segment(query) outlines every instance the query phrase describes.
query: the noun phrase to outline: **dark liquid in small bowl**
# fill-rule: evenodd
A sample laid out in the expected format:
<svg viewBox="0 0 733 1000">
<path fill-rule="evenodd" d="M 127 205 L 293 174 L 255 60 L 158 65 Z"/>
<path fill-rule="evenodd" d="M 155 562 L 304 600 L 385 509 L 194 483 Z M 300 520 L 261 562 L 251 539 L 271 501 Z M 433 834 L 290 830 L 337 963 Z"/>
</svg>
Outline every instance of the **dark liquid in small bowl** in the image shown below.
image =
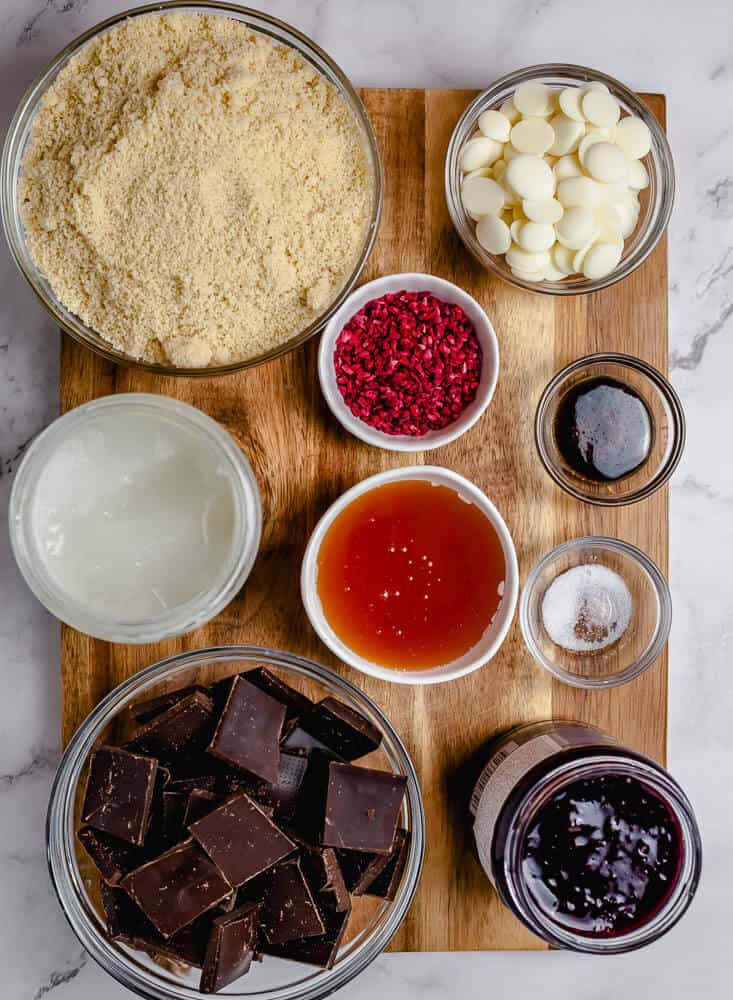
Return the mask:
<svg viewBox="0 0 733 1000">
<path fill-rule="evenodd" d="M 678 823 L 662 799 L 634 778 L 611 775 L 577 781 L 560 790 L 540 808 L 525 839 L 522 852 L 522 874 L 530 894 L 547 919 L 582 935 L 610 937 L 628 932 L 648 922 L 661 910 L 674 888 L 681 870 L 682 848 Z"/>
<path fill-rule="evenodd" d="M 558 450 L 568 465 L 576 474 L 594 481 L 616 481 L 629 475 L 641 466 L 649 456 L 652 445 L 652 418 L 646 405 L 639 395 L 628 386 L 614 379 L 598 377 L 581 381 L 570 389 L 560 400 L 555 417 L 553 431 Z"/>
</svg>

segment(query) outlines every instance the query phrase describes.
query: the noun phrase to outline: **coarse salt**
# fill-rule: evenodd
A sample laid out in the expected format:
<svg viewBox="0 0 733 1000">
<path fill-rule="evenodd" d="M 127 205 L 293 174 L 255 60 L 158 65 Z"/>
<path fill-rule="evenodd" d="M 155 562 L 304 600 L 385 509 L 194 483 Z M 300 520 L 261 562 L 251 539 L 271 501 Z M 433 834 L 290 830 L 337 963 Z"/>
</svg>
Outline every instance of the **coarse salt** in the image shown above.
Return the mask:
<svg viewBox="0 0 733 1000">
<path fill-rule="evenodd" d="M 543 625 L 549 637 L 555 644 L 573 652 L 592 652 L 606 648 L 614 643 L 624 634 L 630 623 L 633 606 L 632 593 L 621 576 L 606 566 L 595 564 L 585 564 L 573 567 L 555 578 L 544 593 L 541 610 Z"/>
</svg>

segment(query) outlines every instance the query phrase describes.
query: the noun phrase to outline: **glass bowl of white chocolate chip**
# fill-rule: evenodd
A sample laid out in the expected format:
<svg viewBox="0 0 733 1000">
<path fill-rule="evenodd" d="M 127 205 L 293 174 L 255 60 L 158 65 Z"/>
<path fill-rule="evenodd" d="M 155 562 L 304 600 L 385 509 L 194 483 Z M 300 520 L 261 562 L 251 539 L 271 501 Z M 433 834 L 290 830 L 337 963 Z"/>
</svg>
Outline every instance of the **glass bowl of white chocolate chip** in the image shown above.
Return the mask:
<svg viewBox="0 0 733 1000">
<path fill-rule="evenodd" d="M 582 294 L 600 290 L 626 277 L 647 259 L 664 233 L 671 214 L 675 185 L 672 156 L 663 128 L 644 102 L 620 82 L 596 70 L 577 65 L 547 64 L 526 68 L 501 78 L 467 107 L 453 131 L 446 158 L 445 189 L 450 216 L 465 246 L 480 263 L 510 283 L 531 290 L 558 295 Z"/>
</svg>

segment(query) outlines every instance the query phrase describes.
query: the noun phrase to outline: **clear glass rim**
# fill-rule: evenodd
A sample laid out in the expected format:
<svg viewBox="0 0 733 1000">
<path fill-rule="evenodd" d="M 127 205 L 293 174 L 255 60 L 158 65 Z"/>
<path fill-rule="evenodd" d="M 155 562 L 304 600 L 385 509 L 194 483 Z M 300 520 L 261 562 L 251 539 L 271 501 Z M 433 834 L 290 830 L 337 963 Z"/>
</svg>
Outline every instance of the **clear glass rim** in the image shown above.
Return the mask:
<svg viewBox="0 0 733 1000">
<path fill-rule="evenodd" d="M 571 759 L 558 764 L 522 797 L 510 824 L 504 851 L 502 879 L 514 907 L 528 927 L 553 946 L 593 954 L 609 955 L 629 952 L 645 946 L 669 931 L 682 917 L 690 905 L 699 883 L 702 863 L 702 845 L 700 833 L 691 805 L 682 789 L 666 770 L 642 755 L 634 752 L 627 756 L 614 752 L 607 752 Z M 551 923 L 537 906 L 521 877 L 521 851 L 527 831 L 542 804 L 565 785 L 597 774 L 600 768 L 609 773 L 632 777 L 646 785 L 670 806 L 681 831 L 683 850 L 682 866 L 675 887 L 660 911 L 646 923 L 626 933 L 606 938 L 581 935 Z"/>
<path fill-rule="evenodd" d="M 462 242 L 477 261 L 497 276 L 515 286 L 535 294 L 562 296 L 587 294 L 604 289 L 622 280 L 639 267 L 654 250 L 665 232 L 672 212 L 675 194 L 675 173 L 671 150 L 664 131 L 648 107 L 635 93 L 614 77 L 583 65 L 559 63 L 548 63 L 534 65 L 508 73 L 497 80 L 470 103 L 461 116 L 451 136 L 445 160 L 444 181 L 446 202 L 452 222 Z M 602 82 L 646 123 L 652 135 L 652 160 L 661 177 L 654 205 L 654 217 L 632 252 L 626 256 L 611 274 L 596 280 L 580 279 L 569 283 L 560 281 L 528 282 L 512 274 L 511 270 L 485 251 L 478 242 L 460 199 L 459 153 L 481 110 L 495 106 L 521 83 L 548 77 L 566 79 L 568 83 L 596 80 Z"/>
<path fill-rule="evenodd" d="M 585 356 L 572 362 L 559 371 L 550 381 L 544 389 L 536 410 L 534 429 L 535 443 L 539 456 L 545 469 L 558 486 L 575 499 L 597 506 L 614 507 L 630 505 L 645 499 L 653 494 L 668 482 L 678 465 L 684 450 L 686 439 L 686 420 L 680 398 L 667 378 L 655 367 L 639 358 L 622 353 L 602 352 Z M 629 369 L 645 377 L 655 388 L 668 408 L 672 420 L 670 449 L 665 461 L 648 481 L 636 489 L 624 494 L 594 495 L 585 492 L 561 472 L 545 446 L 544 429 L 548 408 L 564 382 L 571 376 L 586 368 L 604 364 L 615 365 L 622 369 Z"/>
<path fill-rule="evenodd" d="M 528 575 L 520 597 L 519 610 L 520 627 L 526 645 L 534 659 L 549 673 L 558 680 L 573 687 L 594 690 L 613 688 L 629 682 L 642 674 L 656 661 L 668 640 L 672 621 L 672 605 L 670 589 L 661 571 L 651 558 L 635 545 L 616 538 L 601 536 L 586 536 L 569 540 L 553 548 L 537 562 Z M 634 560 L 650 581 L 658 599 L 658 612 L 655 630 L 642 655 L 626 669 L 615 676 L 598 678 L 569 673 L 545 656 L 535 637 L 530 615 L 530 606 L 542 572 L 559 557 L 583 548 L 590 547 L 604 549 L 619 553 Z"/>
<path fill-rule="evenodd" d="M 362 273 L 377 237 L 383 204 L 383 171 L 376 136 L 364 105 L 352 84 L 337 63 L 310 38 L 286 22 L 254 9 L 217 0 L 164 0 L 119 12 L 93 26 L 73 40 L 48 64 L 30 85 L 17 107 L 7 131 L 0 161 L 0 213 L 7 242 L 16 265 L 42 304 L 62 330 L 82 345 L 115 364 L 163 375 L 186 377 L 206 377 L 230 374 L 263 364 L 292 351 L 320 332 L 354 287 Z M 295 336 L 283 344 L 253 358 L 225 365 L 200 368 L 179 368 L 133 358 L 107 344 L 103 337 L 61 306 L 45 289 L 36 268 L 27 267 L 23 251 L 25 239 L 17 211 L 17 186 L 25 134 L 44 92 L 64 63 L 90 39 L 127 19 L 148 14 L 179 10 L 217 14 L 232 15 L 250 25 L 252 29 L 268 35 L 281 44 L 288 44 L 326 70 L 353 112 L 366 141 L 374 183 L 371 213 L 365 239 L 353 269 L 338 294 L 325 311 Z"/>
<path fill-rule="evenodd" d="M 182 653 L 149 666 L 120 684 L 101 700 L 75 732 L 62 756 L 51 790 L 46 822 L 47 859 L 51 880 L 62 910 L 79 941 L 97 963 L 124 986 L 148 1000 L 197 1000 L 201 995 L 198 990 L 183 986 L 173 988 L 152 982 L 124 960 L 123 954 L 109 943 L 91 922 L 81 901 L 81 892 L 74 873 L 74 798 L 81 771 L 98 735 L 113 717 L 131 701 L 157 682 L 172 679 L 190 668 L 219 662 L 268 664 L 299 674 L 332 687 L 355 707 L 360 707 L 378 722 L 384 736 L 383 748 L 393 768 L 407 776 L 406 803 L 410 819 L 411 843 L 408 860 L 399 891 L 380 926 L 343 964 L 298 984 L 257 992 L 263 1000 L 319 1000 L 350 982 L 385 949 L 399 928 L 410 906 L 419 882 L 425 852 L 425 817 L 420 787 L 413 763 L 404 744 L 384 713 L 366 694 L 345 678 L 326 667 L 292 653 L 255 646 L 242 645 L 214 647 Z"/>
<path fill-rule="evenodd" d="M 89 635 L 106 641 L 138 644 L 157 641 L 192 631 L 217 615 L 234 597 L 249 576 L 258 553 L 262 530 L 262 508 L 257 482 L 249 462 L 239 446 L 225 428 L 197 408 L 171 397 L 144 393 L 121 393 L 96 399 L 68 411 L 49 424 L 27 450 L 16 473 L 10 495 L 8 520 L 11 549 L 22 576 L 37 599 L 54 615 L 67 624 Z M 31 530 L 30 518 L 23 515 L 44 463 L 44 450 L 63 441 L 70 429 L 101 410 L 123 408 L 131 404 L 160 411 L 210 439 L 212 446 L 220 452 L 230 472 L 235 512 L 235 523 L 230 565 L 206 593 L 197 595 L 183 605 L 169 609 L 157 617 L 139 621 L 116 620 L 100 616 L 62 592 L 47 575 L 36 557 L 28 536 Z"/>
</svg>

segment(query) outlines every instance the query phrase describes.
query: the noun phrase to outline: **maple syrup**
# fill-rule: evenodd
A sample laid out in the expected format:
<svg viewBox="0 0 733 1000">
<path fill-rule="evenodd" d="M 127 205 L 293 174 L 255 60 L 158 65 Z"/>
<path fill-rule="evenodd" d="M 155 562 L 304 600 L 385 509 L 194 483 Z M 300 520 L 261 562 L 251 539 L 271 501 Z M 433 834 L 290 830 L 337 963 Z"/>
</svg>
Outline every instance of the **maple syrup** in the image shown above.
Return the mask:
<svg viewBox="0 0 733 1000">
<path fill-rule="evenodd" d="M 374 663 L 396 669 L 421 670 L 449 663 L 465 654 L 477 644 L 495 616 L 502 598 L 505 576 L 505 560 L 501 542 L 491 522 L 477 506 L 462 499 L 454 489 L 421 480 L 405 480 L 381 485 L 356 498 L 337 516 L 324 537 L 318 556 L 317 590 L 326 619 L 342 641 L 357 654 Z"/>
</svg>

